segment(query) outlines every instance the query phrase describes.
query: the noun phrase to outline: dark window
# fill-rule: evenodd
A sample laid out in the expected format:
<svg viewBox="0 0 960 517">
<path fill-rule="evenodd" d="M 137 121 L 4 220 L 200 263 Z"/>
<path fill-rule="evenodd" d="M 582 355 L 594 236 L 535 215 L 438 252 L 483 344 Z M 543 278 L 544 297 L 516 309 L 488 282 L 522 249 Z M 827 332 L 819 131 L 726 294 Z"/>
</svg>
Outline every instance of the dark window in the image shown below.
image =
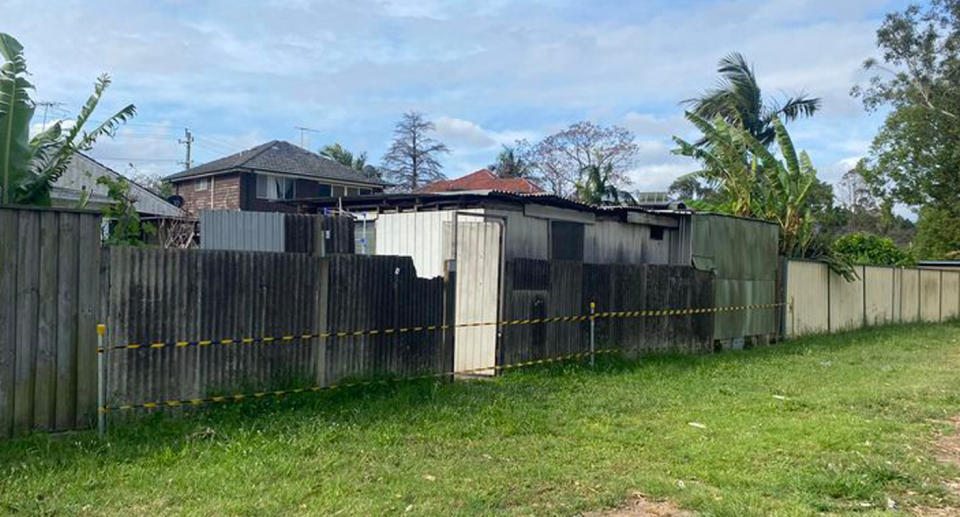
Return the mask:
<svg viewBox="0 0 960 517">
<path fill-rule="evenodd" d="M 565 260 L 582 261 L 584 250 L 584 225 L 580 223 L 557 221 L 551 221 L 551 245 L 552 249 L 551 260 Z"/>
<path fill-rule="evenodd" d="M 663 240 L 664 236 L 664 228 L 657 226 L 652 226 L 650 229 L 650 239 L 659 241 Z"/>
<path fill-rule="evenodd" d="M 331 197 L 331 185 L 327 184 L 318 184 L 317 190 L 318 194 L 317 198 L 318 197 Z"/>
<path fill-rule="evenodd" d="M 331 196 L 334 197 L 343 197 L 345 194 L 345 187 L 341 186 L 334 186 L 332 187 Z"/>
<path fill-rule="evenodd" d="M 372 190 L 370 189 L 360 189 L 359 191 L 359 195 L 368 195 L 372 194 Z"/>
</svg>

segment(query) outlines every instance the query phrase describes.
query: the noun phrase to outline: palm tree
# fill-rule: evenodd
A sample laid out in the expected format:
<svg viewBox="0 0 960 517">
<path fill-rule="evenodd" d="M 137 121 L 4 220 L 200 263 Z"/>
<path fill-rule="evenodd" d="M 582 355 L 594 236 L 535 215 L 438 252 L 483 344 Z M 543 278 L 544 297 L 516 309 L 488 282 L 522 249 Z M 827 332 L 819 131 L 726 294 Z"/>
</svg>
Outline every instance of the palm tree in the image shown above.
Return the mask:
<svg viewBox="0 0 960 517">
<path fill-rule="evenodd" d="M 595 205 L 636 205 L 637 201 L 629 192 L 620 189 L 613 185 L 611 179 L 614 174 L 612 163 L 604 166 L 592 165 L 584 167 L 580 175 L 584 180 L 575 184 L 576 198 L 582 202 Z"/>
<path fill-rule="evenodd" d="M 496 162 L 488 166 L 489 170 L 496 173 L 500 178 L 525 178 L 531 176 L 531 165 L 517 149 L 517 148 L 504 145 L 497 157 Z"/>
<path fill-rule="evenodd" d="M 707 120 L 719 117 L 746 130 L 765 146 L 770 145 L 776 137 L 772 120 L 780 119 L 791 121 L 801 117 L 810 117 L 820 108 L 820 99 L 808 97 L 802 94 L 788 98 L 781 103 L 764 99 L 752 67 L 741 54 L 735 52 L 721 59 L 718 65 L 718 73 L 722 76 L 717 86 L 705 92 L 701 96 L 683 101 L 693 113 Z"/>
<path fill-rule="evenodd" d="M 136 114 L 134 105 L 128 105 L 89 132 L 83 129 L 95 110 L 105 90 L 110 84 L 109 75 L 100 75 L 95 84 L 94 92 L 87 100 L 71 127 L 67 129 L 58 121 L 42 132 L 31 138 L 29 132 L 35 105 L 28 92 L 34 87 L 26 80 L 27 69 L 22 46 L 15 38 L 0 32 L 0 55 L 5 61 L 0 70 L 0 205 L 9 203 L 49 205 L 51 187 L 66 170 L 75 153 L 90 150 L 99 136 L 114 136 L 118 127 Z"/>
<path fill-rule="evenodd" d="M 325 157 L 334 160 L 341 164 L 362 172 L 366 164 L 367 157 L 366 153 L 361 153 L 356 156 L 351 152 L 338 143 L 327 145 L 320 150 L 320 154 Z"/>
</svg>

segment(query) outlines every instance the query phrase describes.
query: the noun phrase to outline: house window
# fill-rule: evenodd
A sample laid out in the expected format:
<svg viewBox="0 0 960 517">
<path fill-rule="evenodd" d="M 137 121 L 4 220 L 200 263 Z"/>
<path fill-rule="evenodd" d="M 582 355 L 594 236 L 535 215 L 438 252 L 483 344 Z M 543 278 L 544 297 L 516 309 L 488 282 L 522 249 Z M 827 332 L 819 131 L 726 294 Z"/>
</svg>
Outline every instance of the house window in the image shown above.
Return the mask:
<svg viewBox="0 0 960 517">
<path fill-rule="evenodd" d="M 360 189 L 359 191 L 359 195 L 363 196 L 364 195 L 370 195 L 372 194 L 372 190 L 370 189 Z"/>
<path fill-rule="evenodd" d="M 565 260 L 582 261 L 584 253 L 584 225 L 579 223 L 560 221 L 551 221 L 551 260 Z"/>
<path fill-rule="evenodd" d="M 650 229 L 650 239 L 653 240 L 662 241 L 664 237 L 664 228 L 657 226 L 651 226 Z"/>
<path fill-rule="evenodd" d="M 273 200 L 290 199 L 294 199 L 294 180 L 291 178 L 259 174 L 257 177 L 257 197 L 261 199 Z"/>
<path fill-rule="evenodd" d="M 208 189 L 209 185 L 209 178 L 200 178 L 195 181 L 195 191 L 204 191 Z"/>
<path fill-rule="evenodd" d="M 327 184 L 322 184 L 318 184 L 318 197 L 331 197 L 331 185 Z"/>
<path fill-rule="evenodd" d="M 331 197 L 343 197 L 345 194 L 345 187 L 341 186 L 332 186 L 331 195 Z"/>
</svg>

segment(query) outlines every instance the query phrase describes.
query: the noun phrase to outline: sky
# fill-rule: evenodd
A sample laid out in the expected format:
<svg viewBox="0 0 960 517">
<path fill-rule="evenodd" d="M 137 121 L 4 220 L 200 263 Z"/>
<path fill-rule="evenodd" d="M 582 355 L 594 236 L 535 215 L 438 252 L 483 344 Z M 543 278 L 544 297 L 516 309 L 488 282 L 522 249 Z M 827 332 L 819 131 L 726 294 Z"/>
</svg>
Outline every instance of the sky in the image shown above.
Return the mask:
<svg viewBox="0 0 960 517">
<path fill-rule="evenodd" d="M 436 124 L 435 136 L 452 150 L 442 160 L 447 177 L 458 177 L 490 164 L 502 146 L 522 138 L 533 142 L 581 119 L 633 130 L 640 150 L 630 188 L 642 191 L 665 190 L 675 177 L 695 169 L 693 162 L 671 154 L 673 134 L 689 139 L 696 134 L 683 118 L 682 102 L 716 83 L 716 62 L 729 52 L 741 51 L 753 65 L 764 93 L 773 99 L 800 92 L 823 98 L 821 110 L 814 118 L 789 124 L 796 147 L 809 151 L 822 179 L 834 182 L 866 153 L 884 113 L 867 113 L 849 89 L 867 78 L 860 64 L 877 53 L 874 35 L 885 13 L 903 9 L 907 2 L 880 0 L 636 0 L 441 1 L 437 0 L 263 1 L 127 1 L 123 2 L 0 0 L 0 28 L 22 42 L 38 101 L 58 103 L 46 108 L 47 121 L 76 113 L 100 73 L 109 73 L 113 81 L 94 119 L 98 121 L 127 104 L 136 104 L 139 114 L 111 140 L 102 138 L 90 154 L 118 171 L 165 175 L 182 169 L 184 127 L 194 133 L 194 165 L 278 138 L 315 150 L 335 141 L 378 164 L 390 141 L 394 125 L 403 111 L 421 111 Z M 39 107 L 34 122 L 43 125 L 44 107 Z"/>
</svg>

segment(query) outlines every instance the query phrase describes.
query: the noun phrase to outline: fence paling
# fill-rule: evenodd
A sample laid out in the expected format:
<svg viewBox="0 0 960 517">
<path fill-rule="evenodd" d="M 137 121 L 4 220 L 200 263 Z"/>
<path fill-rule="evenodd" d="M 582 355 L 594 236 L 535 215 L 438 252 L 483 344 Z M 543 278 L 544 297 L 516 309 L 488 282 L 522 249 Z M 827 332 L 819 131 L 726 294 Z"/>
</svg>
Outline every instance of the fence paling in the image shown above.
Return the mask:
<svg viewBox="0 0 960 517">
<path fill-rule="evenodd" d="M 250 398 L 261 398 L 272 395 L 277 396 L 307 392 L 317 392 L 359 386 L 447 377 L 453 375 L 466 375 L 494 370 L 500 371 L 589 357 L 592 361 L 598 355 L 630 350 L 624 347 L 612 347 L 596 349 L 592 338 L 590 351 L 564 354 L 546 358 L 468 369 L 428 373 L 391 379 L 365 380 L 325 385 L 316 384 L 306 387 L 278 390 L 266 390 L 249 393 L 239 393 L 199 398 L 174 399 L 123 404 L 108 406 L 101 404 L 97 413 L 102 417 L 111 412 L 147 409 L 171 408 L 185 406 L 198 406 L 215 403 L 236 402 Z M 591 314 L 488 322 L 479 322 L 451 325 L 407 327 L 408 331 L 426 331 L 457 327 L 472 327 L 486 325 L 506 326 L 591 321 L 591 328 L 597 319 L 660 317 L 706 314 L 722 312 L 776 308 L 787 304 L 781 303 L 736 306 L 603 312 L 596 314 L 591 306 Z M 387 333 L 386 330 L 382 330 L 327 333 L 328 337 L 339 336 L 353 336 L 360 332 L 372 335 Z M 240 342 L 244 340 L 225 339 L 202 341 L 210 344 L 218 342 L 225 344 Z M 306 338 L 307 334 L 291 335 L 291 339 L 282 341 L 294 341 L 297 337 Z M 108 348 L 101 347 L 97 350 L 102 355 Z M 132 349 L 121 345 L 119 349 Z M 260 342 L 269 342 L 261 338 Z"/>
</svg>

